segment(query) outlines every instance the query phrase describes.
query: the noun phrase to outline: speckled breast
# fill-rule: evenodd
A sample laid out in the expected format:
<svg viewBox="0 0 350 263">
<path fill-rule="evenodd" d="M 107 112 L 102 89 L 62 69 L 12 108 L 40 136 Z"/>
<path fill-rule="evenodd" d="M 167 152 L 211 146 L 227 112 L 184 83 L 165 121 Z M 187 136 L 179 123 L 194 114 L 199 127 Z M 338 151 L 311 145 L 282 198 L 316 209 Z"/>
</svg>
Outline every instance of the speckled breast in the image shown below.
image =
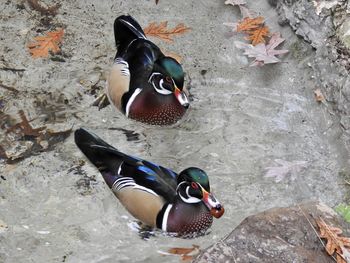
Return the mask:
<svg viewBox="0 0 350 263">
<path fill-rule="evenodd" d="M 174 95 L 160 95 L 155 92 L 151 92 L 145 93 L 141 92 L 135 99 L 130 108 L 128 117 L 136 120 L 141 122 L 153 125 L 170 125 L 175 123 L 182 118 L 186 111 L 186 110 L 177 100 Z"/>
<path fill-rule="evenodd" d="M 181 203 L 179 204 L 175 204 L 171 210 L 169 214 L 167 225 L 167 232 L 174 232 L 182 236 L 193 234 L 200 234 L 205 232 L 212 224 L 213 218 L 208 210 L 203 203 L 195 204 L 187 204 Z"/>
</svg>

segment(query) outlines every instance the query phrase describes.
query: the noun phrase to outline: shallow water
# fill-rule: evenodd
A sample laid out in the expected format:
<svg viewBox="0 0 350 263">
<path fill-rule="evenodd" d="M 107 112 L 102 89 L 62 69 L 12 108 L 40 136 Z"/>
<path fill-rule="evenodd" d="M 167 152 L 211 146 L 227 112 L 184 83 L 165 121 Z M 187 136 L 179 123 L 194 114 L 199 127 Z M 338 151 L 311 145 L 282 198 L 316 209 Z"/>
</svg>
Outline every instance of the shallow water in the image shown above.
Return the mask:
<svg viewBox="0 0 350 263">
<path fill-rule="evenodd" d="M 187 1 L 161 1 L 157 7 L 153 1 L 145 1 L 137 5 L 124 1 L 102 1 L 98 4 L 91 1 L 65 1 L 54 21 L 67 25 L 64 51 L 72 56 L 64 64 L 50 61 L 32 60 L 23 49 L 24 40 L 17 35 L 20 30 L 37 28 L 36 17 L 29 18 L 27 13 L 18 19 L 17 11 L 11 4 L 7 6 L 8 16 L 1 28 L 12 36 L 2 44 L 14 48 L 3 56 L 8 62 L 27 69 L 22 79 L 10 76 L 22 92 L 16 99 L 7 101 L 5 112 L 14 115 L 20 107 L 33 117 L 43 114 L 42 109 L 35 109 L 32 104 L 36 94 L 59 103 L 56 98 L 62 95 L 70 102 L 62 108 L 54 108 L 67 119 L 62 123 L 67 127 L 84 127 L 94 132 L 122 151 L 160 164 L 178 171 L 190 166 L 197 166 L 207 171 L 213 191 L 226 208 L 223 218 L 216 220 L 207 235 L 193 239 L 172 238 L 156 231 L 149 239 L 143 239 L 135 228 L 135 221 L 118 202 L 94 167 L 88 163 L 80 167 L 79 162 L 86 159 L 74 146 L 72 135 L 52 151 L 33 156 L 13 165 L 2 163 L 0 169 L 6 180 L 0 179 L 0 219 L 9 227 L 0 233 L 0 262 L 179 262 L 179 256 L 163 256 L 160 251 L 166 252 L 170 247 L 190 247 L 194 244 L 204 248 L 224 237 L 247 216 L 272 207 L 292 205 L 303 200 L 320 199 L 332 207 L 343 200 L 344 188 L 338 174 L 345 166 L 345 151 L 339 138 L 340 132 L 337 120 L 330 112 L 330 105 L 316 103 L 313 93 L 315 87 L 307 66 L 314 53 L 287 28 L 279 28 L 275 11 L 264 1 L 249 1 L 249 6 L 265 17 L 268 25 L 275 30 L 281 31 L 286 40 L 284 47 L 291 50 L 282 63 L 261 68 L 249 68 L 247 60 L 233 44 L 236 39 L 242 40 L 239 35 L 229 38 L 224 37 L 229 30 L 222 22 L 233 22 L 239 19 L 238 11 L 219 2 L 206 0 L 196 1 L 196 5 Z M 100 111 L 90 106 L 94 98 L 85 91 L 89 83 L 94 83 L 108 68 L 114 55 L 111 26 L 115 17 L 122 12 L 129 12 L 144 25 L 150 22 L 168 20 L 172 23 L 184 22 L 192 27 L 193 31 L 176 40 L 174 44 L 168 45 L 155 40 L 162 47 L 181 54 L 193 98 L 189 112 L 181 122 L 171 127 L 151 127 L 129 120 L 110 106 Z M 265 178 L 266 167 L 277 165 L 275 159 L 307 162 L 307 168 L 277 183 L 271 178 Z M 13 45 L 11 37 L 22 41 Z M 16 51 L 23 56 L 15 60 Z M 98 85 L 104 86 L 103 76 Z M 44 91 L 49 91 L 53 94 L 49 96 Z"/>
</svg>

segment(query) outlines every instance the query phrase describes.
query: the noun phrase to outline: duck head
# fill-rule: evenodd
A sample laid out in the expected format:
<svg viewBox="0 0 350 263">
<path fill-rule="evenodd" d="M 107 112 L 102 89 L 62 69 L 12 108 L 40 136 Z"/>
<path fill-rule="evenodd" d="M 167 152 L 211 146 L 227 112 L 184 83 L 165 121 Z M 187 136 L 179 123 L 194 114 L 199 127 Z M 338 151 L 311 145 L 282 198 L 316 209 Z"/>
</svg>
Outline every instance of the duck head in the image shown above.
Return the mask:
<svg viewBox="0 0 350 263">
<path fill-rule="evenodd" d="M 149 81 L 153 86 L 158 94 L 175 96 L 179 103 L 185 108 L 189 108 L 189 101 L 187 95 L 183 89 L 184 81 L 184 73 L 181 65 L 174 59 L 170 57 L 162 57 L 155 61 L 154 69 L 149 79 Z"/>
<path fill-rule="evenodd" d="M 180 197 L 185 203 L 196 203 L 203 202 L 210 212 L 210 214 L 216 218 L 220 218 L 224 213 L 224 209 L 221 204 L 210 191 L 209 179 L 207 174 L 202 170 L 193 166 L 182 171 L 178 176 L 177 182 L 178 184 L 177 189 L 177 193 Z"/>
</svg>

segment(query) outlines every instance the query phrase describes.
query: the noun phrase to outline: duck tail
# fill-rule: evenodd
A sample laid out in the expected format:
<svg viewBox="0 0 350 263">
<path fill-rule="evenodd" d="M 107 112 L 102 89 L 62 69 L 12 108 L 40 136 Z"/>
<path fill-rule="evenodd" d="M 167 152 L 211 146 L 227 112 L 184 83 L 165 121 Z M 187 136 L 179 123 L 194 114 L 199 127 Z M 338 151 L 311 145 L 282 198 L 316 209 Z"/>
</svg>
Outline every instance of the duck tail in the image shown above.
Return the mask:
<svg viewBox="0 0 350 263">
<path fill-rule="evenodd" d="M 75 131 L 75 142 L 78 147 L 84 154 L 88 158 L 90 162 L 96 166 L 103 176 L 105 173 L 112 174 L 118 175 L 117 170 L 123 160 L 118 155 L 119 152 L 112 146 L 108 144 L 96 135 L 87 131 L 87 130 L 81 128 Z"/>
<path fill-rule="evenodd" d="M 125 47 L 130 44 L 129 43 L 135 39 L 140 38 L 146 39 L 145 33 L 137 21 L 132 17 L 128 15 L 124 15 L 117 17 L 114 22 L 114 30 L 115 42 L 117 47 L 123 46 Z"/>
</svg>

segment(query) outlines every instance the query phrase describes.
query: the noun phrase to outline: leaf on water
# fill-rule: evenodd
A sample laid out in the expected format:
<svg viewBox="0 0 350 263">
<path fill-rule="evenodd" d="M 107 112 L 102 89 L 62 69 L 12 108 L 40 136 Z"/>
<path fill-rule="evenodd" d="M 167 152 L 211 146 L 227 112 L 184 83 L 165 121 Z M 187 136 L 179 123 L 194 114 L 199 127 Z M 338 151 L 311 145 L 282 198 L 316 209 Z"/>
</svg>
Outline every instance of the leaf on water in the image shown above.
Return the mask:
<svg viewBox="0 0 350 263">
<path fill-rule="evenodd" d="M 344 219 L 346 221 L 349 223 L 350 223 L 350 206 L 343 204 L 339 204 L 339 205 L 335 207 L 335 211 L 341 215 Z"/>
<path fill-rule="evenodd" d="M 327 253 L 331 256 L 335 253 L 336 253 L 336 257 L 337 263 L 344 263 L 348 262 L 345 259 L 343 252 L 347 251 L 346 252 L 346 255 L 350 254 L 347 248 L 350 248 L 350 238 L 346 237 L 341 237 L 342 231 L 340 228 L 330 226 L 326 224 L 324 220 L 321 217 L 320 219 L 315 221 L 319 227 L 320 233 L 320 237 L 326 239 L 327 241 L 325 249 L 326 249 Z"/>
<path fill-rule="evenodd" d="M 321 89 L 317 88 L 319 89 L 314 90 L 315 97 L 317 102 L 323 102 L 325 99 L 324 95 L 322 94 Z"/>
<path fill-rule="evenodd" d="M 199 252 L 199 246 L 197 245 L 192 245 L 192 248 L 188 248 L 178 247 L 170 248 L 168 251 L 168 253 L 176 255 L 180 255 L 183 261 L 189 261 L 193 259 Z"/>
<path fill-rule="evenodd" d="M 265 177 L 270 177 L 275 179 L 275 182 L 279 182 L 286 178 L 287 175 L 295 175 L 300 172 L 307 167 L 307 162 L 305 161 L 293 161 L 291 162 L 279 159 L 274 160 L 279 166 L 275 166 L 267 167 L 265 168 L 266 172 Z"/>
<path fill-rule="evenodd" d="M 60 30 L 49 32 L 48 32 L 46 36 L 39 36 L 34 38 L 36 42 L 31 43 L 27 45 L 31 54 L 33 58 L 46 57 L 48 57 L 50 51 L 55 54 L 59 52 L 60 50 L 59 44 L 62 42 L 62 38 L 64 34 L 64 30 L 62 29 L 58 29 Z"/>
<path fill-rule="evenodd" d="M 248 36 L 246 39 L 251 41 L 253 46 L 255 46 L 260 43 L 265 43 L 265 39 L 269 34 L 269 28 L 265 26 L 262 26 L 256 29 L 257 30 L 248 31 Z"/>
<path fill-rule="evenodd" d="M 262 66 L 266 64 L 277 63 L 281 61 L 275 56 L 280 55 L 289 52 L 288 50 L 276 50 L 275 48 L 285 40 L 286 39 L 284 39 L 280 37 L 280 33 L 273 33 L 268 44 L 261 43 L 255 46 L 243 42 L 237 41 L 234 42 L 237 48 L 245 50 L 244 51 L 244 55 L 246 55 L 251 58 L 256 58 L 250 66 Z"/>
<path fill-rule="evenodd" d="M 259 28 L 264 25 L 264 18 L 260 16 L 255 18 L 245 17 L 242 21 L 241 20 L 237 26 L 237 32 L 245 32 L 258 29 Z"/>
<path fill-rule="evenodd" d="M 155 22 L 150 23 L 145 29 L 144 27 L 144 31 L 147 36 L 151 36 L 159 38 L 164 41 L 170 43 L 174 41 L 173 39 L 174 37 L 185 33 L 191 30 L 191 28 L 186 26 L 182 23 L 181 23 L 177 25 L 172 29 L 168 29 L 167 27 L 168 21 L 163 21 L 158 24 Z"/>
</svg>

